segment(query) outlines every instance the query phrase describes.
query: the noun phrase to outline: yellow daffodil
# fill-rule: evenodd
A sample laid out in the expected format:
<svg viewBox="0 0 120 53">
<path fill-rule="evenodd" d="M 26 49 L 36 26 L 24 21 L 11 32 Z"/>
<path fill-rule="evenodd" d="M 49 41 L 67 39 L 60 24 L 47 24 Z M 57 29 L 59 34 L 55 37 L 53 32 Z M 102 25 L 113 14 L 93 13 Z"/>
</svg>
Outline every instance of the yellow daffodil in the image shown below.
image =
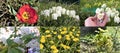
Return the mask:
<svg viewBox="0 0 120 53">
<path fill-rule="evenodd" d="M 40 44 L 40 49 L 43 49 L 44 47 L 44 45 L 42 44 Z"/>
<path fill-rule="evenodd" d="M 60 35 L 57 36 L 59 40 L 60 39 L 63 37 Z"/>
<path fill-rule="evenodd" d="M 72 40 L 76 42 L 80 40 L 78 38 L 74 38 L 74 39 Z"/>
<path fill-rule="evenodd" d="M 46 39 L 45 41 L 45 36 L 42 36 L 40 40 L 41 43 L 45 43 Z"/>
</svg>

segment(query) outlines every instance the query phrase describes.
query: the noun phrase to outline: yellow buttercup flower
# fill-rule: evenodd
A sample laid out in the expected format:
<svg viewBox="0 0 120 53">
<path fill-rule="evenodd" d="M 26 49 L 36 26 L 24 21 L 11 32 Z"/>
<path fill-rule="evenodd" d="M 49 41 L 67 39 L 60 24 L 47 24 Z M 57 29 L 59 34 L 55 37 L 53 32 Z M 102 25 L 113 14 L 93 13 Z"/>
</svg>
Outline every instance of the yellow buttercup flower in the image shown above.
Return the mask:
<svg viewBox="0 0 120 53">
<path fill-rule="evenodd" d="M 74 38 L 74 36 L 71 36 L 71 38 Z"/>
<path fill-rule="evenodd" d="M 61 31 L 61 34 L 66 34 L 68 32 L 66 31 Z"/>
<path fill-rule="evenodd" d="M 78 38 L 74 38 L 74 39 L 72 40 L 76 42 L 80 40 Z"/>
<path fill-rule="evenodd" d="M 63 27 L 63 30 L 66 31 L 68 29 L 65 27 Z"/>
<path fill-rule="evenodd" d="M 63 37 L 60 35 L 57 36 L 59 40 L 60 39 Z"/>
<path fill-rule="evenodd" d="M 80 35 L 81 34 L 77 34 L 75 35 L 79 37 Z"/>
<path fill-rule="evenodd" d="M 58 53 L 59 50 L 58 49 L 54 49 L 53 52 L 54 53 Z"/>
<path fill-rule="evenodd" d="M 66 46 L 66 49 L 70 49 L 70 46 Z"/>
<path fill-rule="evenodd" d="M 66 40 L 70 40 L 70 36 L 68 35 L 66 35 Z"/>
<path fill-rule="evenodd" d="M 43 49 L 44 47 L 44 45 L 42 44 L 40 44 L 40 49 Z"/>
<path fill-rule="evenodd" d="M 73 34 L 73 32 L 70 31 L 69 34 L 71 37 Z"/>
<path fill-rule="evenodd" d="M 45 43 L 46 39 L 45 41 L 45 36 L 42 36 L 40 40 L 41 43 Z"/>
<path fill-rule="evenodd" d="M 55 45 L 53 45 L 52 44 L 51 49 L 57 49 Z"/>
<path fill-rule="evenodd" d="M 57 32 L 53 32 L 53 34 L 57 34 Z"/>
<path fill-rule="evenodd" d="M 48 30 L 46 30 L 45 33 L 50 33 L 50 31 Z"/>
<path fill-rule="evenodd" d="M 72 29 L 72 31 L 75 31 L 75 29 Z"/>
<path fill-rule="evenodd" d="M 51 34 L 47 34 L 49 35 L 47 35 L 45 36 L 49 38 L 53 36 Z"/>
</svg>

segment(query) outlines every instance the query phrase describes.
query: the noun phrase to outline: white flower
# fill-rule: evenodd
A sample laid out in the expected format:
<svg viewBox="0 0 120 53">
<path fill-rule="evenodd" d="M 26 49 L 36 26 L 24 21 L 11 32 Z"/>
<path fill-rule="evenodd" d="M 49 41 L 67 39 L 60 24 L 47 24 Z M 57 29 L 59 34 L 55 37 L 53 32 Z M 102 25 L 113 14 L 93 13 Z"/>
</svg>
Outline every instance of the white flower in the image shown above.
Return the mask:
<svg viewBox="0 0 120 53">
<path fill-rule="evenodd" d="M 61 17 L 61 11 L 59 10 L 57 11 L 56 12 L 59 17 Z"/>
<path fill-rule="evenodd" d="M 106 8 L 106 6 L 108 5 L 104 4 L 100 7 L 105 8 Z"/>
<path fill-rule="evenodd" d="M 11 31 L 9 27 L 5 27 L 7 28 L 0 28 L 0 41 L 2 41 L 4 45 L 5 43 L 7 45 L 6 41 L 10 36 L 11 34 L 12 36 L 13 31 Z"/>
<path fill-rule="evenodd" d="M 111 11 L 111 8 L 108 7 L 104 10 L 107 11 Z"/>
<path fill-rule="evenodd" d="M 79 19 L 79 15 L 76 15 L 75 17 L 78 21 Z"/>
<path fill-rule="evenodd" d="M 24 42 L 19 38 L 21 37 L 16 37 L 12 40 L 18 44 L 22 44 Z"/>
<path fill-rule="evenodd" d="M 31 40 L 28 44 L 27 42 L 26 47 L 29 47 L 34 48 L 39 47 L 39 41 L 38 43 L 37 39 L 35 39 Z"/>
<path fill-rule="evenodd" d="M 65 14 L 66 10 L 64 7 L 62 10 L 62 14 Z"/>
<path fill-rule="evenodd" d="M 117 23 L 119 23 L 120 22 L 120 18 L 117 16 L 114 17 L 114 22 Z"/>
<path fill-rule="evenodd" d="M 53 13 L 52 16 L 52 17 L 55 21 L 56 19 L 57 21 L 58 15 L 57 13 Z"/>
<path fill-rule="evenodd" d="M 54 13 L 53 12 L 52 8 L 49 8 L 50 13 Z"/>
<path fill-rule="evenodd" d="M 56 12 L 56 7 L 52 7 L 52 11 L 55 12 Z"/>
<path fill-rule="evenodd" d="M 44 14 L 47 18 L 48 15 L 49 18 L 50 14 L 50 10 L 44 10 Z"/>
<path fill-rule="evenodd" d="M 76 13 L 75 10 L 71 10 L 69 13 L 70 18 L 71 17 L 75 17 Z"/>
<path fill-rule="evenodd" d="M 103 13 L 104 11 L 104 9 L 102 8 L 97 8 L 96 11 L 96 13 Z"/>
<path fill-rule="evenodd" d="M 98 13 L 97 16 L 97 18 L 101 20 L 102 18 L 103 20 L 104 13 Z"/>
<path fill-rule="evenodd" d="M 56 9 L 56 11 L 62 11 L 62 7 L 61 6 L 57 6 Z"/>
<path fill-rule="evenodd" d="M 66 10 L 66 15 L 70 16 L 69 15 L 70 11 L 68 10 Z"/>
</svg>

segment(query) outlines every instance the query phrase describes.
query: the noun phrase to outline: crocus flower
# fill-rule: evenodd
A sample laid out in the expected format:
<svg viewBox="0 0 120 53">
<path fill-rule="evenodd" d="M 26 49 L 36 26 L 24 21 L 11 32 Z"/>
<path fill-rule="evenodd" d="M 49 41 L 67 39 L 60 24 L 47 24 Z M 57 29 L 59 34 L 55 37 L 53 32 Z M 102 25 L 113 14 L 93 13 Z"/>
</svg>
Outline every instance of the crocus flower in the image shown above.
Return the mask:
<svg viewBox="0 0 120 53">
<path fill-rule="evenodd" d="M 33 24 L 37 22 L 38 16 L 35 10 L 31 7 L 29 6 L 31 5 L 26 4 L 22 6 L 21 6 L 17 14 L 17 17 L 20 22 L 24 23 Z"/>
</svg>

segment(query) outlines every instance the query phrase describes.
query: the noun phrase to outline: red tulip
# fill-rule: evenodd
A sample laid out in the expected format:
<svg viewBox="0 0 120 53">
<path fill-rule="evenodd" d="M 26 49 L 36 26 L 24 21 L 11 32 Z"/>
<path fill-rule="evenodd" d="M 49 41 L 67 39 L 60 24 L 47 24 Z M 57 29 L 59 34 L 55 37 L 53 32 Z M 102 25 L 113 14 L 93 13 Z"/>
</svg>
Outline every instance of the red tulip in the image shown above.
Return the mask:
<svg viewBox="0 0 120 53">
<path fill-rule="evenodd" d="M 38 18 L 38 16 L 35 10 L 31 7 L 29 6 L 31 5 L 26 4 L 22 6 L 21 6 L 17 14 L 17 17 L 20 22 L 24 23 L 33 24 L 37 22 Z"/>
</svg>

